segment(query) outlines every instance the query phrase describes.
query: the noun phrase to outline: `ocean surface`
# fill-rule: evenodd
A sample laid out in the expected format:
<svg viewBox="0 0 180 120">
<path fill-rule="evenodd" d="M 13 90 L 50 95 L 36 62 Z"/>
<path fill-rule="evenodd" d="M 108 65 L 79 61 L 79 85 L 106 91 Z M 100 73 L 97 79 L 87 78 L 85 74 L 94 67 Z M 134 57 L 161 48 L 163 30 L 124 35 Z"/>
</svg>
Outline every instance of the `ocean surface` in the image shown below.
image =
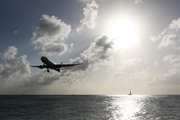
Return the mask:
<svg viewBox="0 0 180 120">
<path fill-rule="evenodd" d="M 65 95 L 43 96 L 35 95 L 27 95 L 6 96 L 0 95 L 0 120 L 180 120 L 180 96 L 172 95 L 119 95 L 121 96 L 113 95 Z"/>
</svg>

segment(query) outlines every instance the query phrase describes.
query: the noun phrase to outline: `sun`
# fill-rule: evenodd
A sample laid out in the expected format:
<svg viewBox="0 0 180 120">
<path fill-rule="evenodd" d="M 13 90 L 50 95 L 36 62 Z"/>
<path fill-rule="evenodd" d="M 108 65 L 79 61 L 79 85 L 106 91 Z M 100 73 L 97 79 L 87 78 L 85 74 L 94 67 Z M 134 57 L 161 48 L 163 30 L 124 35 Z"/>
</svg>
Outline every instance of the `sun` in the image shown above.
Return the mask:
<svg viewBox="0 0 180 120">
<path fill-rule="evenodd" d="M 114 45 L 115 43 L 116 48 L 125 48 L 133 45 L 139 43 L 139 39 L 136 34 L 136 30 L 133 24 L 130 22 L 126 20 L 120 20 L 118 21 L 113 23 L 113 24 L 110 28 L 110 35 L 109 35 L 112 40 L 113 38 Z"/>
</svg>

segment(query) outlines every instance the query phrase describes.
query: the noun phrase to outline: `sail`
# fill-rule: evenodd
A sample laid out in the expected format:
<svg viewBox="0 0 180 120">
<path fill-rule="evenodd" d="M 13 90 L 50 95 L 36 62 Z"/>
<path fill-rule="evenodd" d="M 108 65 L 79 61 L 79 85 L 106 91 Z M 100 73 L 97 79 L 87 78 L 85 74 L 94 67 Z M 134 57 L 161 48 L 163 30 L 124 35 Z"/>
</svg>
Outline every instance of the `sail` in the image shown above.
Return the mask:
<svg viewBox="0 0 180 120">
<path fill-rule="evenodd" d="M 132 95 L 131 90 L 129 95 Z"/>
<path fill-rule="evenodd" d="M 130 89 L 130 93 L 127 95 L 132 95 L 132 94 Z"/>
</svg>

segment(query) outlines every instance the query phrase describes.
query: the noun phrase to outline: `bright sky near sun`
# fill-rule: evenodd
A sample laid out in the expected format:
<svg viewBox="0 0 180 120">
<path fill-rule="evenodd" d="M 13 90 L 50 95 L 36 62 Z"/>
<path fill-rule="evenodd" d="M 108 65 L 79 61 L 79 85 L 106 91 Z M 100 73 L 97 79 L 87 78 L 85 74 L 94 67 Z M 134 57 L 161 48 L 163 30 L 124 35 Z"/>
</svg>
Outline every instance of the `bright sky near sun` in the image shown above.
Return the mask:
<svg viewBox="0 0 180 120">
<path fill-rule="evenodd" d="M 0 94 L 90 94 L 128 94 L 131 88 L 132 94 L 180 94 L 180 40 L 180 1 L 178 0 L 61 0 L 57 1 L 49 0 L 39 0 L 35 1 L 27 0 L 0 0 L 0 38 L 1 42 L 0 47 Z M 52 70 L 47 74 L 46 69 L 30 68 L 29 65 L 42 65 L 41 56 L 45 56 L 57 63 L 84 63 L 83 65 L 65 69 L 61 72 Z"/>
</svg>

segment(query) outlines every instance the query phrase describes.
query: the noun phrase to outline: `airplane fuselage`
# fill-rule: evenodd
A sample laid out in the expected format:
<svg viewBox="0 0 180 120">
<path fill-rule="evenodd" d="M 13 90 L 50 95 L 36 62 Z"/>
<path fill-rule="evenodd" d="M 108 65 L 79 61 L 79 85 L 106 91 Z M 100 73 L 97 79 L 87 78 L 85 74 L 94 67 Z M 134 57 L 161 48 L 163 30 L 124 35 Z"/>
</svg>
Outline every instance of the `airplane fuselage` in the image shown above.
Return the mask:
<svg viewBox="0 0 180 120">
<path fill-rule="evenodd" d="M 60 71 L 59 67 L 60 69 L 60 67 L 55 65 L 57 64 L 53 62 L 46 57 L 42 56 L 41 59 L 42 62 L 49 68 L 54 69 L 58 71 Z"/>
<path fill-rule="evenodd" d="M 50 60 L 46 57 L 42 56 L 41 59 L 41 61 L 49 67 L 55 66 L 55 63 Z"/>
<path fill-rule="evenodd" d="M 67 67 L 71 67 L 75 65 L 80 65 L 84 63 L 76 64 L 62 64 L 62 61 L 61 64 L 57 64 L 51 61 L 51 60 L 44 56 L 43 57 L 42 55 L 41 60 L 43 63 L 43 65 L 30 66 L 32 67 L 36 67 L 42 69 L 46 68 L 48 73 L 49 71 L 50 73 L 49 69 L 53 69 L 59 72 L 61 71 L 61 68 Z"/>
</svg>

